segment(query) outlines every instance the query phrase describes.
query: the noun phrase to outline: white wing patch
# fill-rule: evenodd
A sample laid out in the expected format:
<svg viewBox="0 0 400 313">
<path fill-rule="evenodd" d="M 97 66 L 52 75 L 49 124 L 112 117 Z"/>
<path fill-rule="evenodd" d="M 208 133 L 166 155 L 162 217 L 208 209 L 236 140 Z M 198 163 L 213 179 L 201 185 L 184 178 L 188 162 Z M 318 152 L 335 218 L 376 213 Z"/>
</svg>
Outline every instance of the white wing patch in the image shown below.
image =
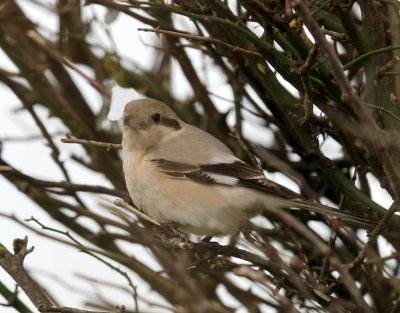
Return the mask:
<svg viewBox="0 0 400 313">
<path fill-rule="evenodd" d="M 149 161 L 154 163 L 159 170 L 165 174 L 175 179 L 187 179 L 201 183 L 208 184 L 218 184 L 230 186 L 239 186 L 259 190 L 266 193 L 276 195 L 284 199 L 293 198 L 298 198 L 299 195 L 286 188 L 266 179 L 262 171 L 255 167 L 241 161 L 230 163 L 225 163 L 205 164 L 200 166 L 161 159 L 151 159 Z"/>
<path fill-rule="evenodd" d="M 204 172 L 204 175 L 205 174 L 211 178 L 214 182 L 218 184 L 231 185 L 236 185 L 239 183 L 239 179 L 236 177 L 219 174 L 207 172 Z"/>
</svg>

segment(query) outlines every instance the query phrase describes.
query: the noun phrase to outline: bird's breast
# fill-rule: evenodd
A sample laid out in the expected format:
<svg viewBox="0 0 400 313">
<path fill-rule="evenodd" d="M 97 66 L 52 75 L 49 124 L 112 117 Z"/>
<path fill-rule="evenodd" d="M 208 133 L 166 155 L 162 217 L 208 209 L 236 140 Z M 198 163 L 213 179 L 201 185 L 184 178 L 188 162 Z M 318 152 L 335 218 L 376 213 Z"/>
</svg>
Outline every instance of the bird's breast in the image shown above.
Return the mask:
<svg viewBox="0 0 400 313">
<path fill-rule="evenodd" d="M 224 233 L 226 229 L 237 230 L 252 215 L 249 210 L 258 202 L 255 197 L 258 192 L 247 188 L 218 185 L 209 185 L 185 179 L 172 177 L 162 172 L 154 163 L 146 159 L 145 153 L 123 153 L 123 164 L 128 191 L 134 203 L 154 219 L 162 223 L 176 222 L 184 226 L 188 226 L 191 231 L 204 234 Z"/>
<path fill-rule="evenodd" d="M 143 163 L 144 155 L 145 155 L 144 151 L 123 151 L 122 155 L 123 157 L 123 169 L 127 188 L 130 195 L 135 205 L 142 209 L 143 209 L 143 199 L 146 195 L 148 180 L 146 173 L 147 169 L 143 167 L 147 164 Z"/>
</svg>

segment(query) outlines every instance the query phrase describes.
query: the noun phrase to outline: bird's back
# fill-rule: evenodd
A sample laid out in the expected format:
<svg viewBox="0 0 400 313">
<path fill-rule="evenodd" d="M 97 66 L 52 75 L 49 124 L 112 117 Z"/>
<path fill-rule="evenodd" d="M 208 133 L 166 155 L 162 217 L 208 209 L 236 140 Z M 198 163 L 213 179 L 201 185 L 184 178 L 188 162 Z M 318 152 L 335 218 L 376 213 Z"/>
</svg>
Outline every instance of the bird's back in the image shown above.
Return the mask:
<svg viewBox="0 0 400 313">
<path fill-rule="evenodd" d="M 149 151 L 149 155 L 156 155 L 157 157 L 176 162 L 179 162 L 192 165 L 203 165 L 206 161 L 209 163 L 231 163 L 239 160 L 226 145 L 216 138 L 208 133 L 198 128 L 182 122 L 183 126 L 181 130 Z"/>
</svg>

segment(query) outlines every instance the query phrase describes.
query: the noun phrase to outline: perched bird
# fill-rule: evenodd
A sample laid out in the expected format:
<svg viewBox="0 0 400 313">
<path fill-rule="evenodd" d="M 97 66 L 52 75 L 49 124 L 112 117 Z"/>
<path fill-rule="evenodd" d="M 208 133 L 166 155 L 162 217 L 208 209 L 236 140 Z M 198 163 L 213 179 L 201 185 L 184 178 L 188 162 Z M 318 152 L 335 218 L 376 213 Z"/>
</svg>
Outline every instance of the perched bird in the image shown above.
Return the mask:
<svg viewBox="0 0 400 313">
<path fill-rule="evenodd" d="M 303 199 L 300 195 L 267 179 L 260 170 L 238 159 L 225 144 L 206 132 L 184 122 L 165 103 L 152 99 L 142 99 L 129 102 L 125 107 L 123 118 L 123 167 L 128 191 L 134 203 L 156 221 L 163 223 L 177 223 L 182 231 L 205 235 L 211 235 L 235 232 L 253 216 L 264 210 L 295 207 L 362 223 L 367 221 L 358 216 Z"/>
</svg>

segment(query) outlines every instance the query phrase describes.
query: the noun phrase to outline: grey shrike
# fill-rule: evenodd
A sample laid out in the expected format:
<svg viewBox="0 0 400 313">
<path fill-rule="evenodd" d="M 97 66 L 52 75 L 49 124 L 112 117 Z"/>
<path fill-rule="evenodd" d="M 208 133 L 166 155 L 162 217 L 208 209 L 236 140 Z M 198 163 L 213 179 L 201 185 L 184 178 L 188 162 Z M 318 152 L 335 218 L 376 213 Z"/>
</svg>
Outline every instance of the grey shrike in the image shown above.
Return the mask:
<svg viewBox="0 0 400 313">
<path fill-rule="evenodd" d="M 211 135 L 200 129 L 183 122 L 166 104 L 153 99 L 132 100 L 125 106 L 123 120 L 123 167 L 128 191 L 135 205 L 159 223 L 177 223 L 183 231 L 204 235 L 227 234 L 236 232 L 253 216 L 265 210 L 295 207 L 362 223 L 366 222 L 364 218 L 303 199 L 300 195 L 267 179 L 260 170 L 236 158 L 228 147 Z"/>
</svg>

